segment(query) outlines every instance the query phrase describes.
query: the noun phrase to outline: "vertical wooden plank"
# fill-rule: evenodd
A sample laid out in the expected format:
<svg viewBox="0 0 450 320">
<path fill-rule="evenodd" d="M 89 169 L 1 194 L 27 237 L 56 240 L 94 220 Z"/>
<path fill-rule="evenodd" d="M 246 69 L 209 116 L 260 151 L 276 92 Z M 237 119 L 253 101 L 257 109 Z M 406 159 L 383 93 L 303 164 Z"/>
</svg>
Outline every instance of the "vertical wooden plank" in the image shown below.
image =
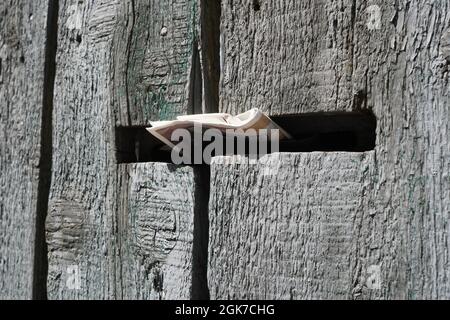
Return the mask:
<svg viewBox="0 0 450 320">
<path fill-rule="evenodd" d="M 118 297 L 120 290 L 120 278 L 116 273 L 117 244 L 116 221 L 117 168 L 114 153 L 114 144 L 113 117 L 110 106 L 111 78 L 110 73 L 111 45 L 119 1 L 84 1 L 68 0 L 60 1 L 56 80 L 55 85 L 53 122 L 54 142 L 52 180 L 47 228 L 48 255 L 49 263 L 48 286 L 48 295 L 50 299 L 109 299 Z"/>
<path fill-rule="evenodd" d="M 377 290 L 368 289 L 360 272 L 354 272 L 355 296 L 363 298 L 408 299 L 450 299 L 449 241 L 450 237 L 449 217 L 450 213 L 450 185 L 449 181 L 450 163 L 449 66 L 448 49 L 450 20 L 450 1 L 426 1 L 405 2 L 375 1 L 357 1 L 355 29 L 354 90 L 366 93 L 366 105 L 373 110 L 378 119 L 377 163 L 375 175 L 370 182 L 372 186 L 364 210 L 371 215 L 361 215 L 361 231 L 359 240 L 362 244 L 359 256 L 354 257 L 354 266 L 364 273 L 372 264 L 380 268 L 381 287 Z"/>
<path fill-rule="evenodd" d="M 196 286 L 198 270 L 195 263 L 194 228 L 198 199 L 196 188 L 198 177 L 193 168 L 183 168 L 165 164 L 145 163 L 121 165 L 119 169 L 121 178 L 117 195 L 121 200 L 117 215 L 120 246 L 122 297 L 126 299 L 189 299 L 198 296 Z M 119 13 L 119 21 L 114 40 L 114 109 L 116 113 L 116 125 L 125 126 L 148 125 L 150 120 L 163 120 L 200 110 L 202 97 L 198 40 L 198 12 L 196 0 L 169 0 L 165 1 L 127 1 L 122 4 Z"/>
<path fill-rule="evenodd" d="M 354 102 L 351 79 L 352 71 L 354 5 L 352 0 L 337 1 L 319 0 L 297 1 L 281 0 L 269 0 L 241 1 L 226 0 L 222 2 L 221 35 L 221 50 L 222 68 L 220 106 L 220 112 L 240 113 L 256 107 L 271 115 L 323 111 L 343 111 L 352 110 Z"/>
<path fill-rule="evenodd" d="M 184 97 L 185 90 L 189 90 L 191 77 L 186 77 L 191 61 L 193 22 L 189 19 L 195 12 L 192 1 L 127 1 L 95 1 L 84 3 L 67 0 L 61 5 L 58 56 L 58 71 L 56 79 L 54 123 L 54 164 L 49 215 L 47 222 L 47 239 L 49 247 L 49 297 L 57 299 L 187 299 L 193 295 L 193 278 L 196 272 L 193 268 L 194 196 L 194 175 L 192 170 L 156 164 L 117 165 L 115 139 L 130 140 L 116 136 L 126 132 L 115 127 L 148 124 L 148 120 L 160 120 L 167 114 L 186 114 L 189 103 Z M 176 233 L 166 230 L 176 215 Z M 158 95 L 153 102 L 141 99 L 142 95 Z M 166 21 L 168 30 L 167 36 L 159 34 Z M 163 110 L 160 103 L 171 100 L 170 107 Z"/>
<path fill-rule="evenodd" d="M 0 174 L 0 299 L 31 299 L 36 290 L 33 286 L 33 276 L 38 277 L 34 262 L 36 253 L 35 248 L 36 230 L 38 215 L 39 174 L 42 168 L 41 139 L 42 118 L 44 103 L 44 76 L 48 1 L 34 1 L 28 2 L 9 0 L 0 2 Z"/>
<path fill-rule="evenodd" d="M 450 233 L 448 220 L 450 212 L 449 155 L 449 81 L 449 1 L 419 1 L 415 2 L 375 1 L 337 2 L 318 3 L 315 11 L 304 11 L 306 17 L 298 17 L 293 9 L 284 15 L 282 9 L 295 5 L 291 2 L 255 1 L 260 4 L 260 10 L 228 2 L 223 5 L 223 72 L 221 88 L 221 110 L 228 111 L 247 109 L 246 105 L 263 105 L 264 110 L 276 115 L 299 112 L 345 110 L 352 111 L 362 109 L 373 111 L 377 118 L 377 141 L 373 161 L 364 177 L 365 194 L 360 208 L 352 213 L 354 221 L 353 248 L 349 257 L 350 263 L 351 287 L 344 290 L 349 298 L 419 299 L 428 298 L 448 299 L 450 295 L 449 242 Z M 286 86 L 294 91 L 278 90 L 281 79 L 289 79 L 290 61 L 282 53 L 301 49 L 301 45 L 285 48 L 291 41 L 283 35 L 290 33 L 292 23 L 301 25 L 302 21 L 309 21 L 307 31 L 315 35 L 325 35 L 332 30 L 347 30 L 335 38 L 337 45 L 330 48 L 339 54 L 324 56 L 328 50 L 316 45 L 328 37 L 315 37 L 309 44 L 307 54 L 292 56 L 299 61 L 308 60 L 295 73 L 297 79 L 305 78 L 304 82 L 292 81 Z M 331 79 L 332 89 L 316 78 L 321 69 L 311 77 L 304 74 L 309 65 L 316 67 L 335 64 L 336 78 L 330 77 L 330 71 L 324 79 Z M 271 18 L 272 12 L 280 13 L 279 23 L 271 23 L 266 31 L 262 13 Z M 255 41 L 249 41 L 241 30 L 253 30 L 257 27 L 265 31 L 264 36 L 255 31 Z M 268 49 L 257 41 L 278 33 L 281 45 L 274 38 Z M 325 15 L 324 9 L 343 6 L 335 22 L 333 14 Z M 305 99 L 304 95 L 315 91 L 322 99 Z M 268 62 L 253 66 L 252 62 L 268 55 Z M 322 26 L 311 23 L 317 17 L 327 17 Z M 311 59 L 308 53 L 316 54 L 316 49 L 323 62 Z M 314 8 L 308 2 L 300 2 L 294 6 Z M 328 297 L 330 292 L 323 287 L 317 292 Z M 219 184 L 222 174 L 212 179 L 212 185 Z M 267 101 L 272 106 L 283 106 L 280 110 L 265 106 Z M 241 295 L 253 291 L 249 285 L 251 289 L 238 291 Z M 338 168 L 342 159 L 337 157 L 334 164 Z M 265 202 L 258 210 L 266 210 Z M 346 185 L 336 180 L 336 186 Z M 332 293 L 343 289 L 336 287 Z M 274 59 L 274 52 L 281 56 Z"/>
<path fill-rule="evenodd" d="M 194 228 L 198 199 L 196 188 L 198 177 L 193 168 L 183 168 L 165 164 L 148 163 L 121 165 L 119 169 L 121 179 L 117 195 L 121 200 L 117 213 L 120 255 L 120 271 L 123 299 L 191 299 L 199 294 L 196 286 L 198 270 L 195 263 Z M 198 12 L 196 0 L 169 0 L 165 1 L 125 1 L 118 11 L 119 22 L 114 39 L 114 77 L 113 96 L 116 125 L 126 126 L 148 125 L 150 120 L 166 120 L 201 109 L 202 96 L 198 39 Z"/>
<path fill-rule="evenodd" d="M 211 169 L 210 233 L 208 281 L 211 299 L 344 299 L 352 297 L 352 273 L 350 256 L 356 254 L 358 245 L 354 240 L 358 237 L 358 214 L 362 209 L 367 190 L 366 179 L 375 163 L 374 152 L 362 153 L 331 153 L 275 154 L 264 157 L 257 164 L 235 161 L 239 158 L 215 157 Z"/>
</svg>

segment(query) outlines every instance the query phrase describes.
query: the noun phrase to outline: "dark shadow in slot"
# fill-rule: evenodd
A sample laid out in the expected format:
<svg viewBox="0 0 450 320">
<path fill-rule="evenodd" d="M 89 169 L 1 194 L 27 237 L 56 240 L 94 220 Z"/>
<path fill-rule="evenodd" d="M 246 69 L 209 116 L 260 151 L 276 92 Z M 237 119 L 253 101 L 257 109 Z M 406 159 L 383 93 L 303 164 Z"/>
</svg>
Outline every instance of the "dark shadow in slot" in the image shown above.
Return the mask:
<svg viewBox="0 0 450 320">
<path fill-rule="evenodd" d="M 170 156 L 170 152 L 165 152 L 161 150 L 161 142 L 148 132 L 145 127 L 116 127 L 116 155 L 118 163 L 129 163 L 152 162 L 164 162 L 171 163 Z"/>
<path fill-rule="evenodd" d="M 209 300 L 210 297 L 207 280 L 208 241 L 209 239 L 209 219 L 208 215 L 209 211 L 210 183 L 210 166 L 204 165 L 192 166 L 194 167 L 195 187 L 194 198 L 195 196 L 194 207 L 194 230 L 192 260 L 192 279 L 191 300 Z"/>
<path fill-rule="evenodd" d="M 271 119 L 290 134 L 293 139 L 280 141 L 279 152 L 313 152 L 317 151 L 326 152 L 362 152 L 374 149 L 376 140 L 376 119 L 374 115 L 369 113 L 355 112 L 351 113 L 317 113 L 282 116 L 275 116 Z M 171 163 L 171 152 L 167 149 L 161 149 L 162 144 L 143 127 L 118 127 L 116 131 L 116 148 L 118 163 L 155 162 L 164 162 Z M 245 151 L 250 150 L 248 138 L 245 142 Z M 232 154 L 237 154 L 237 143 Z M 270 143 L 268 143 L 268 153 L 271 153 Z M 207 145 L 211 142 L 203 142 L 203 148 Z M 192 145 L 191 155 L 194 154 Z"/>
<path fill-rule="evenodd" d="M 293 139 L 280 141 L 280 152 L 312 152 L 316 151 L 329 152 L 363 152 L 375 149 L 376 137 L 376 118 L 372 113 L 356 112 L 347 113 L 343 112 L 335 112 L 331 113 L 315 113 L 281 116 L 273 116 L 272 120 L 292 135 Z"/>
</svg>

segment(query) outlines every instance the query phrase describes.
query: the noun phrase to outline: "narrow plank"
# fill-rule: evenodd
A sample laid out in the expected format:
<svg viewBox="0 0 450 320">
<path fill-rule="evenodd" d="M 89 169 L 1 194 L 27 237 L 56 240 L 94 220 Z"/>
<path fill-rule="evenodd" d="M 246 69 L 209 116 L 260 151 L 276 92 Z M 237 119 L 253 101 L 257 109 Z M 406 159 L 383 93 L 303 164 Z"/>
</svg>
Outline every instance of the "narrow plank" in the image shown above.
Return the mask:
<svg viewBox="0 0 450 320">
<path fill-rule="evenodd" d="M 54 96 L 53 131 L 53 165 L 48 217 L 46 222 L 49 267 L 47 285 L 48 283 L 48 299 L 111 299 L 120 297 L 120 278 L 116 273 L 116 259 L 118 255 L 116 225 L 117 168 L 115 159 L 113 117 L 110 105 L 111 97 L 111 78 L 110 74 L 111 54 L 111 44 L 113 37 L 119 1 L 87 1 L 67 0 L 60 2 L 57 59 L 57 67 Z"/>
<path fill-rule="evenodd" d="M 50 299 L 187 299 L 194 295 L 193 243 L 194 223 L 194 175 L 192 169 L 168 167 L 161 164 L 118 165 L 115 140 L 120 132 L 115 125 L 134 125 L 138 122 L 119 122 L 117 112 L 128 113 L 127 105 L 116 105 L 117 65 L 139 64 L 142 34 L 140 30 L 128 57 L 119 54 L 117 37 L 124 32 L 123 27 L 135 12 L 138 23 L 159 24 L 162 20 L 150 18 L 152 10 L 164 10 L 169 3 L 174 24 L 188 7 L 185 2 L 168 1 L 159 3 L 136 2 L 136 11 L 128 11 L 128 4 L 121 1 L 93 1 L 82 3 L 67 0 L 61 4 L 59 24 L 58 67 L 55 91 L 53 174 L 47 230 L 49 265 L 48 290 Z M 148 109 L 130 109 L 134 120 L 139 119 Z M 177 231 L 166 230 L 175 217 Z M 160 229 L 161 234 L 153 242 L 151 232 Z M 180 31 L 178 42 L 186 34 Z M 138 93 L 130 91 L 131 100 Z M 131 74 L 138 76 L 138 72 L 133 69 Z M 150 105 L 139 105 L 143 108 Z"/>
<path fill-rule="evenodd" d="M 40 167 L 42 168 L 41 139 L 42 118 L 44 102 L 44 74 L 48 4 L 47 0 L 27 1 L 6 0 L 0 2 L 0 173 L 0 299 L 32 299 L 34 291 L 33 280 L 35 270 L 35 246 L 38 211 L 38 191 Z"/>
<path fill-rule="evenodd" d="M 239 113 L 257 107 L 272 115 L 324 111 L 345 111 L 352 110 L 354 102 L 351 79 L 353 66 L 353 41 L 354 5 L 352 0 L 336 1 L 321 0 L 293 1 L 288 0 L 274 1 L 237 1 L 228 0 L 222 2 L 221 35 L 221 49 L 222 69 L 220 107 L 221 112 Z"/>
<path fill-rule="evenodd" d="M 352 297 L 352 273 L 350 256 L 357 250 L 359 215 L 370 213 L 361 211 L 367 191 L 366 181 L 375 164 L 374 152 L 362 153 L 331 153 L 275 154 L 264 157 L 254 164 L 239 161 L 237 157 L 215 157 L 211 166 L 210 236 L 209 249 L 208 280 L 211 299 L 344 299 Z"/>
</svg>

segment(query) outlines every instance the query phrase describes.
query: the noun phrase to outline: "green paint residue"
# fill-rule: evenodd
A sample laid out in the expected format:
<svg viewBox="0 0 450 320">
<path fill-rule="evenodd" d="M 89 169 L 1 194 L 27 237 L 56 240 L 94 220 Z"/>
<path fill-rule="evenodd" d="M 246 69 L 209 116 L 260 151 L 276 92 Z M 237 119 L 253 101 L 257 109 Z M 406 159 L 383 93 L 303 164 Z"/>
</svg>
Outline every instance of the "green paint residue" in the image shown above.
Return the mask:
<svg viewBox="0 0 450 320">
<path fill-rule="evenodd" d="M 145 119 L 151 119 L 155 115 L 155 111 L 157 111 L 157 119 L 162 120 L 170 120 L 173 113 L 173 108 L 174 108 L 173 104 L 166 100 L 167 85 L 164 85 L 159 86 L 157 91 L 149 91 L 146 95 L 144 99 L 143 112 Z"/>
<path fill-rule="evenodd" d="M 144 119 L 151 119 L 166 120 L 173 120 L 174 116 L 179 115 L 186 102 L 186 98 L 183 94 L 179 102 L 171 102 L 166 99 L 168 89 L 181 83 L 187 83 L 189 76 L 188 71 L 188 67 L 196 45 L 197 45 L 198 33 L 197 27 L 198 23 L 198 5 L 196 0 L 190 0 L 190 16 L 187 22 L 188 24 L 188 38 L 190 47 L 178 56 L 172 68 L 178 68 L 178 70 L 171 70 L 171 72 L 167 74 L 167 81 L 152 90 L 146 92 L 142 100 L 143 103 L 142 108 Z M 142 53 L 137 53 L 137 55 L 142 55 Z"/>
<path fill-rule="evenodd" d="M 194 0 L 190 2 L 192 3 L 191 10 L 191 14 L 190 33 L 191 38 L 190 36 L 191 43 L 194 43 L 195 40 L 198 39 L 197 29 L 198 21 L 198 5 L 196 0 Z"/>
</svg>

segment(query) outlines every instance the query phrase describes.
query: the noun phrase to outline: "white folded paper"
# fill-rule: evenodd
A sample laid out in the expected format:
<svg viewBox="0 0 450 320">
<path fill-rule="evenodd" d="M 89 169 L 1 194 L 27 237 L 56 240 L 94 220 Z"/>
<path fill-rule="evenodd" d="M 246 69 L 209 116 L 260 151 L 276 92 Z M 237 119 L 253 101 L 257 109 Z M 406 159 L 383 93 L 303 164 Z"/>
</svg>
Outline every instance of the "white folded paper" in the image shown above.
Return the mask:
<svg viewBox="0 0 450 320">
<path fill-rule="evenodd" d="M 151 122 L 152 127 L 146 129 L 159 140 L 171 148 L 176 147 L 172 140 L 172 135 L 176 129 L 182 129 L 191 130 L 196 126 L 201 126 L 202 130 L 213 129 L 218 129 L 225 135 L 237 135 L 251 131 L 258 134 L 263 130 L 268 133 L 268 138 L 271 139 L 270 131 L 274 129 L 278 129 L 278 135 L 274 135 L 280 140 L 292 138 L 285 130 L 280 127 L 261 111 L 255 108 L 244 113 L 234 116 L 225 113 L 203 114 L 190 115 L 177 117 L 177 120 L 169 121 L 163 121 Z"/>
</svg>

